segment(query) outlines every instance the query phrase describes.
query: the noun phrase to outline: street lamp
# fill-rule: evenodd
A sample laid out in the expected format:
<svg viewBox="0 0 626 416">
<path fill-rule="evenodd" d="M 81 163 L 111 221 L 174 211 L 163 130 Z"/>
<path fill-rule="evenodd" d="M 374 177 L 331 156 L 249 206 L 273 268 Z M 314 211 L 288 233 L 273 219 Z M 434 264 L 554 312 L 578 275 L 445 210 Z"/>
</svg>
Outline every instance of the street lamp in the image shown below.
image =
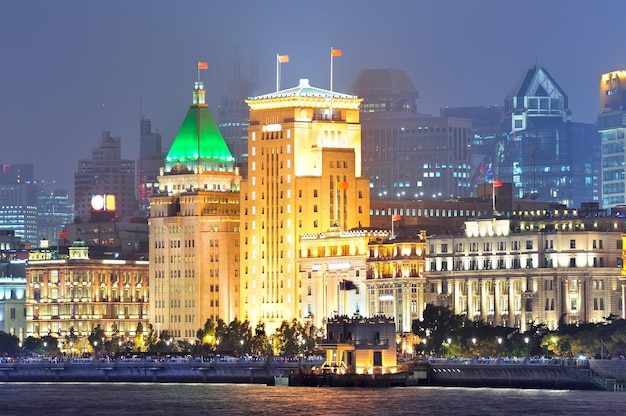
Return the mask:
<svg viewBox="0 0 626 416">
<path fill-rule="evenodd" d="M 524 341 L 526 345 L 527 355 L 527 356 L 531 355 L 529 353 L 529 349 L 528 345 L 529 343 L 529 339 L 530 338 L 526 337 L 525 336 Z"/>
<path fill-rule="evenodd" d="M 499 357 L 500 353 L 499 354 L 501 343 L 502 345 L 502 339 L 503 338 L 499 337 L 497 339 L 498 344 L 497 348 L 496 355 L 497 356 Z"/>
</svg>

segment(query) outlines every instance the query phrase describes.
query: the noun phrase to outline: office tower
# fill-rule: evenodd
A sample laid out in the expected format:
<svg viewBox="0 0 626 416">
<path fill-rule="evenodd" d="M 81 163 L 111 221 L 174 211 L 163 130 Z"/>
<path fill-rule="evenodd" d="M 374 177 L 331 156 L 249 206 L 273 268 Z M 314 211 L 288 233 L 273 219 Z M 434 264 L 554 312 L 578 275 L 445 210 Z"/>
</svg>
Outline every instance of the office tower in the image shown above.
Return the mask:
<svg viewBox="0 0 626 416">
<path fill-rule="evenodd" d="M 90 221 L 92 196 L 97 195 L 114 195 L 116 202 L 116 213 L 118 217 L 128 217 L 136 214 L 137 206 L 135 195 L 135 161 L 121 158 L 121 139 L 110 135 L 109 131 L 103 131 L 100 141 L 91 153 L 91 158 L 78 160 L 78 168 L 75 174 L 75 204 L 76 216 L 79 222 L 85 222 Z"/>
<path fill-rule="evenodd" d="M 73 222 L 74 214 L 74 207 L 66 190 L 60 189 L 48 190 L 44 185 L 40 185 L 38 191 L 38 213 L 37 222 L 39 239 L 48 240 L 50 244 L 54 244 L 64 226 Z"/>
<path fill-rule="evenodd" d="M 505 112 L 503 126 L 496 141 L 493 170 L 495 179 L 513 183 L 514 197 L 555 202 L 573 207 L 599 198 L 594 192 L 597 187 L 597 165 L 594 158 L 598 156 L 596 135 L 591 124 L 574 123 L 569 120 L 571 113 L 568 104 L 568 97 L 548 72 L 542 66 L 536 65 L 529 69 L 519 85 L 505 100 Z"/>
<path fill-rule="evenodd" d="M 218 125 L 227 145 L 231 151 L 243 178 L 247 178 L 248 145 L 247 147 L 249 116 L 249 108 L 244 100 L 252 95 L 254 82 L 246 80 L 241 77 L 239 60 L 237 59 L 235 63 L 234 78 L 229 81 L 227 93 L 221 96 L 219 106 L 218 104 L 217 119 Z"/>
<path fill-rule="evenodd" d="M 196 332 L 209 319 L 230 322 L 239 315 L 239 258 L 240 254 L 239 231 L 240 178 L 233 158 L 206 103 L 203 82 L 197 81 L 194 85 L 192 103 L 168 152 L 158 180 L 160 190 L 151 196 L 151 210 L 149 223 L 150 245 L 150 320 L 158 332 L 168 330 L 172 336 L 192 342 L 196 337 Z"/>
<path fill-rule="evenodd" d="M 33 164 L 2 164 L 0 172 L 0 230 L 14 230 L 16 236 L 21 237 L 24 242 L 37 246 L 39 238 L 37 231 L 37 189 L 33 179 Z"/>
<path fill-rule="evenodd" d="M 370 195 L 374 199 L 391 199 L 440 200 L 455 196 L 467 196 L 472 195 L 470 146 L 472 139 L 472 120 L 450 117 L 431 117 L 417 112 L 417 91 L 405 72 L 395 69 L 369 69 L 360 71 L 351 88 L 352 93 L 364 99 L 361 107 L 363 172 L 371 181 Z"/>
<path fill-rule="evenodd" d="M 603 208 L 612 208 L 626 203 L 626 187 L 625 166 L 626 152 L 624 148 L 624 141 L 626 129 L 626 70 L 618 70 L 602 74 L 600 80 L 600 110 L 597 123 L 597 128 L 601 137 L 602 155 L 602 179 L 601 202 Z"/>
<path fill-rule="evenodd" d="M 300 250 L 302 236 L 369 226 L 369 181 L 361 174 L 361 126 L 359 122 L 359 107 L 362 100 L 354 96 L 312 87 L 307 79 L 302 79 L 298 86 L 245 100 L 250 107 L 250 124 L 248 136 L 248 178 L 242 181 L 242 257 L 241 296 L 242 317 L 254 324 L 264 322 L 269 333 L 285 320 L 300 319 L 307 315 L 302 303 L 302 283 L 296 259 L 308 255 Z M 345 254 L 345 247 L 328 247 L 329 255 Z M 320 274 L 326 272 L 316 269 L 315 273 Z"/>
<path fill-rule="evenodd" d="M 149 199 L 154 190 L 158 189 L 157 177 L 163 164 L 165 153 L 162 148 L 161 134 L 152 131 L 151 120 L 147 119 L 142 116 L 140 123 L 140 145 L 139 158 L 137 168 L 137 198 L 140 212 L 147 217 L 149 215 L 150 201 Z"/>
<path fill-rule="evenodd" d="M 452 117 L 468 119 L 472 120 L 472 131 L 471 152 L 472 178 L 473 186 L 485 183 L 492 180 L 491 168 L 496 139 L 500 131 L 503 117 L 503 107 L 493 105 L 489 106 L 451 107 L 441 108 L 441 117 Z"/>
</svg>

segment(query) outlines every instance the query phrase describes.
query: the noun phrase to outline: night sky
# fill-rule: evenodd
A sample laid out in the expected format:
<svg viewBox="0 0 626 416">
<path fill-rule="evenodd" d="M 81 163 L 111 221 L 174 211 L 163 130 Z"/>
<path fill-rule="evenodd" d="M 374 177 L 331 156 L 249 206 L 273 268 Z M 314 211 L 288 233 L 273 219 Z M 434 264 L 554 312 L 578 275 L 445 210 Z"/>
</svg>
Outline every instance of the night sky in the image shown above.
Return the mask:
<svg viewBox="0 0 626 416">
<path fill-rule="evenodd" d="M 282 88 L 296 85 L 299 78 L 309 78 L 314 86 L 329 88 L 329 47 L 341 48 L 344 55 L 335 59 L 334 89 L 345 93 L 361 68 L 397 68 L 406 71 L 420 93 L 419 112 L 437 115 L 443 106 L 500 105 L 530 67 L 538 63 L 546 68 L 568 95 L 574 121 L 594 122 L 599 109 L 598 83 L 601 72 L 626 68 L 626 52 L 623 47 L 626 0 L 539 0 L 512 1 L 504 0 L 335 0 L 331 1 L 245 0 L 117 0 L 97 1 L 75 0 L 1 0 L 0 5 L 0 139 L 2 163 L 35 163 L 35 177 L 73 192 L 73 176 L 79 159 L 88 157 L 104 129 L 122 138 L 123 158 L 138 158 L 140 110 L 163 136 L 164 146 L 169 147 L 191 101 L 191 89 L 197 75 L 196 61 L 207 61 L 210 68 L 202 73 L 212 111 L 232 76 L 237 49 L 243 78 L 250 78 L 253 59 L 256 55 L 258 82 L 256 95 L 275 90 L 276 53 L 290 55 L 290 62 L 282 66 Z"/>
</svg>

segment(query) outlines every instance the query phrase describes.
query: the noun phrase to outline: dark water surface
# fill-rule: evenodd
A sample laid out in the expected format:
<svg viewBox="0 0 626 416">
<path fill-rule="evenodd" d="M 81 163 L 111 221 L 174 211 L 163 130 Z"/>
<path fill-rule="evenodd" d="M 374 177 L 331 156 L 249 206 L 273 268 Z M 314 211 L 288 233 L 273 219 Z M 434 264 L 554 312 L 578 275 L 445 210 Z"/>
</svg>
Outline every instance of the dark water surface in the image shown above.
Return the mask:
<svg viewBox="0 0 626 416">
<path fill-rule="evenodd" d="M 0 383 L 0 416 L 43 415 L 282 415 L 498 415 L 626 415 L 626 393 L 578 391 L 419 387 L 372 389 L 307 388 L 233 384 L 161 384 L 139 383 Z"/>
</svg>

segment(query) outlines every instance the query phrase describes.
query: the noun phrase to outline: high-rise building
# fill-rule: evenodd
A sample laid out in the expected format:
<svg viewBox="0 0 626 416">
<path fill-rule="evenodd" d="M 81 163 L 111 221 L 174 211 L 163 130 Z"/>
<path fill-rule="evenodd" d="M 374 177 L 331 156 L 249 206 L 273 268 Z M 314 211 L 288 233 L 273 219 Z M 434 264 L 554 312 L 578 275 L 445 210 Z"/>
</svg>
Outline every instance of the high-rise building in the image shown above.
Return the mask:
<svg viewBox="0 0 626 416">
<path fill-rule="evenodd" d="M 470 145 L 472 141 L 472 120 L 453 117 L 431 117 L 417 112 L 417 91 L 405 72 L 395 69 L 368 69 L 360 72 L 351 88 L 351 93 L 363 98 L 361 109 L 363 166 L 363 174 L 370 179 L 370 194 L 373 199 L 390 199 L 441 200 L 453 196 L 471 196 L 473 189 L 471 179 L 472 170 L 470 154 Z"/>
<path fill-rule="evenodd" d="M 227 94 L 222 95 L 218 107 L 217 115 L 218 117 L 217 121 L 220 130 L 237 163 L 237 165 L 243 178 L 247 177 L 248 145 L 247 147 L 249 116 L 249 108 L 244 99 L 252 96 L 253 88 L 253 81 L 246 80 L 241 77 L 239 61 L 237 60 L 235 64 L 234 78 L 229 82 Z"/>
<path fill-rule="evenodd" d="M 441 108 L 441 117 L 451 117 L 468 119 L 472 120 L 471 163 L 473 171 L 472 177 L 474 186 L 483 183 L 487 183 L 492 180 L 490 169 L 495 146 L 496 138 L 499 134 L 502 123 L 503 111 L 503 107 L 492 105 L 490 106 L 450 107 Z"/>
<path fill-rule="evenodd" d="M 250 107 L 250 124 L 248 136 L 248 178 L 241 183 L 242 225 L 242 249 L 241 298 L 242 318 L 247 319 L 253 324 L 264 322 L 269 333 L 285 320 L 305 318 L 309 312 L 303 308 L 302 291 L 305 286 L 303 280 L 314 276 L 301 277 L 296 258 L 308 256 L 300 250 L 302 236 L 323 233 L 331 229 L 347 230 L 369 226 L 369 180 L 362 175 L 361 154 L 361 126 L 359 120 L 359 108 L 361 101 L 358 97 L 313 87 L 303 78 L 298 86 L 245 100 Z M 337 255 L 346 251 L 346 247 L 330 246 L 328 255 Z M 324 273 L 316 268 L 315 273 Z"/>
<path fill-rule="evenodd" d="M 149 224 L 150 242 L 150 318 L 157 331 L 169 330 L 172 336 L 190 341 L 195 341 L 197 331 L 208 319 L 229 322 L 239 316 L 240 224 L 240 177 L 233 157 L 206 103 L 203 82 L 197 81 L 194 86 L 192 103 L 168 152 L 158 180 L 159 190 L 151 196 L 151 208 Z"/>
<path fill-rule="evenodd" d="M 625 168 L 626 152 L 624 148 L 626 127 L 626 70 L 618 70 L 602 74 L 600 80 L 600 111 L 598 116 L 597 127 L 601 137 L 602 180 L 601 201 L 603 208 L 609 208 L 626 204 L 626 181 Z"/>
<path fill-rule="evenodd" d="M 505 112 L 503 126 L 497 139 L 493 159 L 493 178 L 512 183 L 514 188 L 514 197 L 556 202 L 571 207 L 579 206 L 584 202 L 597 201 L 598 167 L 596 160 L 599 160 L 598 141 L 592 124 L 574 123 L 569 120 L 571 113 L 568 104 L 568 97 L 548 72 L 542 66 L 536 65 L 529 69 L 519 85 L 505 100 Z"/>
<path fill-rule="evenodd" d="M 40 185 L 38 192 L 38 235 L 40 239 L 48 240 L 53 244 L 59 236 L 59 232 L 61 232 L 64 226 L 73 222 L 74 214 L 74 207 L 70 200 L 69 195 L 65 190 L 61 189 L 48 190 Z"/>
<path fill-rule="evenodd" d="M 150 202 L 149 198 L 153 191 L 158 189 L 158 184 L 157 177 L 163 164 L 165 156 L 162 146 L 161 135 L 157 132 L 152 132 L 151 121 L 142 117 L 140 123 L 140 145 L 139 158 L 137 168 L 137 198 L 139 207 L 139 211 L 147 217 L 149 214 Z"/>
<path fill-rule="evenodd" d="M 103 131 L 101 139 L 96 148 L 92 150 L 90 158 L 78 160 L 78 168 L 75 174 L 75 190 L 74 194 L 76 215 L 81 222 L 90 221 L 92 196 L 97 195 L 114 195 L 117 202 L 117 217 L 127 217 L 135 215 L 137 210 L 137 204 L 135 196 L 135 161 L 121 158 L 121 139 L 110 135 L 109 131 Z"/>
<path fill-rule="evenodd" d="M 34 182 L 32 164 L 2 164 L 0 172 L 0 230 L 13 230 L 16 236 L 21 237 L 23 241 L 37 246 L 39 238 L 37 231 L 37 188 Z"/>
</svg>

